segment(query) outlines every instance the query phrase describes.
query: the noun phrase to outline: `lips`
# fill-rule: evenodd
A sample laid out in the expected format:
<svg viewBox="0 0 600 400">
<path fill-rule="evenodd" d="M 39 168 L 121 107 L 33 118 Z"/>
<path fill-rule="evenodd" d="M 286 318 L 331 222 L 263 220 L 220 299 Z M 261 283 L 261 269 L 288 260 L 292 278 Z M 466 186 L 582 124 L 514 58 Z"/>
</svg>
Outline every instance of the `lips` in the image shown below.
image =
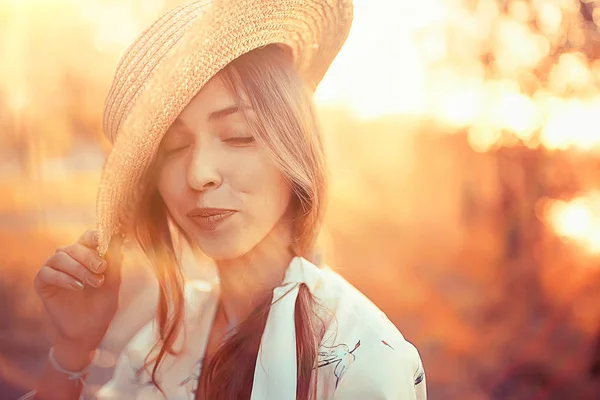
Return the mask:
<svg viewBox="0 0 600 400">
<path fill-rule="evenodd" d="M 237 211 L 229 209 L 211 208 L 196 208 L 187 214 L 202 230 L 209 231 L 214 231 L 226 220 Z"/>
</svg>

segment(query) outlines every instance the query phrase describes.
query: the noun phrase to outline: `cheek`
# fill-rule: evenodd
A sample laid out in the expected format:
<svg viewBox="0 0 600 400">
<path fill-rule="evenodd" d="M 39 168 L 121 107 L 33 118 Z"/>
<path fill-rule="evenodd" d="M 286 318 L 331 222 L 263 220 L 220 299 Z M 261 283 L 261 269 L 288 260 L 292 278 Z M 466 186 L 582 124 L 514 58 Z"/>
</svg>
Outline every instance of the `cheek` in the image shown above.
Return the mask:
<svg viewBox="0 0 600 400">
<path fill-rule="evenodd" d="M 266 214 L 281 214 L 289 202 L 291 195 L 283 175 L 279 169 L 265 156 L 261 155 L 250 159 L 245 163 L 243 168 L 239 168 L 239 163 L 235 177 L 235 182 L 232 182 L 236 190 L 248 197 L 246 200 L 251 202 L 250 207 L 252 212 L 261 216 L 266 216 Z"/>
</svg>

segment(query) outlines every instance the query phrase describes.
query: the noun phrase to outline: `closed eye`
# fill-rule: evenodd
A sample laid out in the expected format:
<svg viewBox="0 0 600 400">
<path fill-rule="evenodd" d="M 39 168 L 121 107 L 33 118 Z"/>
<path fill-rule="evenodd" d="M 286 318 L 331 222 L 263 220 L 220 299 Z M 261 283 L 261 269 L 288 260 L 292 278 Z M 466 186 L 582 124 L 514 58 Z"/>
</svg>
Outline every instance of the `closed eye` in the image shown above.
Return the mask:
<svg viewBox="0 0 600 400">
<path fill-rule="evenodd" d="M 223 140 L 225 142 L 234 145 L 240 146 L 249 145 L 255 142 L 255 141 L 254 137 L 250 136 L 248 137 L 235 137 Z"/>
<path fill-rule="evenodd" d="M 190 146 L 188 145 L 181 145 L 183 146 L 174 147 L 170 149 L 165 150 L 164 154 L 167 155 L 171 155 L 179 152 L 188 148 Z"/>
</svg>

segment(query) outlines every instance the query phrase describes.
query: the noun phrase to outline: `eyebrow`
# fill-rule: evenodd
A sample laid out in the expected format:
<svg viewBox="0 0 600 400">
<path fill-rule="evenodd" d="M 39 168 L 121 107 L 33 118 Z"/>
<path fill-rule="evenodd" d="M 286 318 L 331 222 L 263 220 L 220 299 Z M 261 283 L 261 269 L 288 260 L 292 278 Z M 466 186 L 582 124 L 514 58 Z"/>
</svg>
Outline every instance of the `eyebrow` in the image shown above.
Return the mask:
<svg viewBox="0 0 600 400">
<path fill-rule="evenodd" d="M 209 121 L 219 121 L 230 115 L 234 114 L 243 110 L 250 108 L 249 106 L 241 104 L 243 105 L 232 105 L 216 111 L 211 112 L 208 117 Z M 189 127 L 178 117 L 171 126 L 172 127 L 182 128 L 186 130 L 190 131 Z"/>
<path fill-rule="evenodd" d="M 248 108 L 247 106 L 243 105 L 239 105 L 235 104 L 237 105 L 232 105 L 216 111 L 211 112 L 208 117 L 209 121 L 212 121 L 221 120 L 230 115 L 241 111 L 244 109 Z"/>
</svg>

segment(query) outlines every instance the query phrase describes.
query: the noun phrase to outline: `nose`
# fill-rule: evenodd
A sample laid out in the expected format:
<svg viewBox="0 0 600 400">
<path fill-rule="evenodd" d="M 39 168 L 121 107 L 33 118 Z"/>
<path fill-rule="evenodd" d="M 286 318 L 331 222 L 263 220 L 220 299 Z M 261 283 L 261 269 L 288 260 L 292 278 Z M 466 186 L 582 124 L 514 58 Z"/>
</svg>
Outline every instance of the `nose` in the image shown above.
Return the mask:
<svg viewBox="0 0 600 400">
<path fill-rule="evenodd" d="M 215 152 L 209 149 L 195 148 L 192 151 L 191 159 L 186 172 L 186 179 L 189 187 L 194 190 L 201 191 L 211 188 L 215 188 L 221 186 L 222 178 L 217 163 L 217 157 L 215 157 Z"/>
</svg>

